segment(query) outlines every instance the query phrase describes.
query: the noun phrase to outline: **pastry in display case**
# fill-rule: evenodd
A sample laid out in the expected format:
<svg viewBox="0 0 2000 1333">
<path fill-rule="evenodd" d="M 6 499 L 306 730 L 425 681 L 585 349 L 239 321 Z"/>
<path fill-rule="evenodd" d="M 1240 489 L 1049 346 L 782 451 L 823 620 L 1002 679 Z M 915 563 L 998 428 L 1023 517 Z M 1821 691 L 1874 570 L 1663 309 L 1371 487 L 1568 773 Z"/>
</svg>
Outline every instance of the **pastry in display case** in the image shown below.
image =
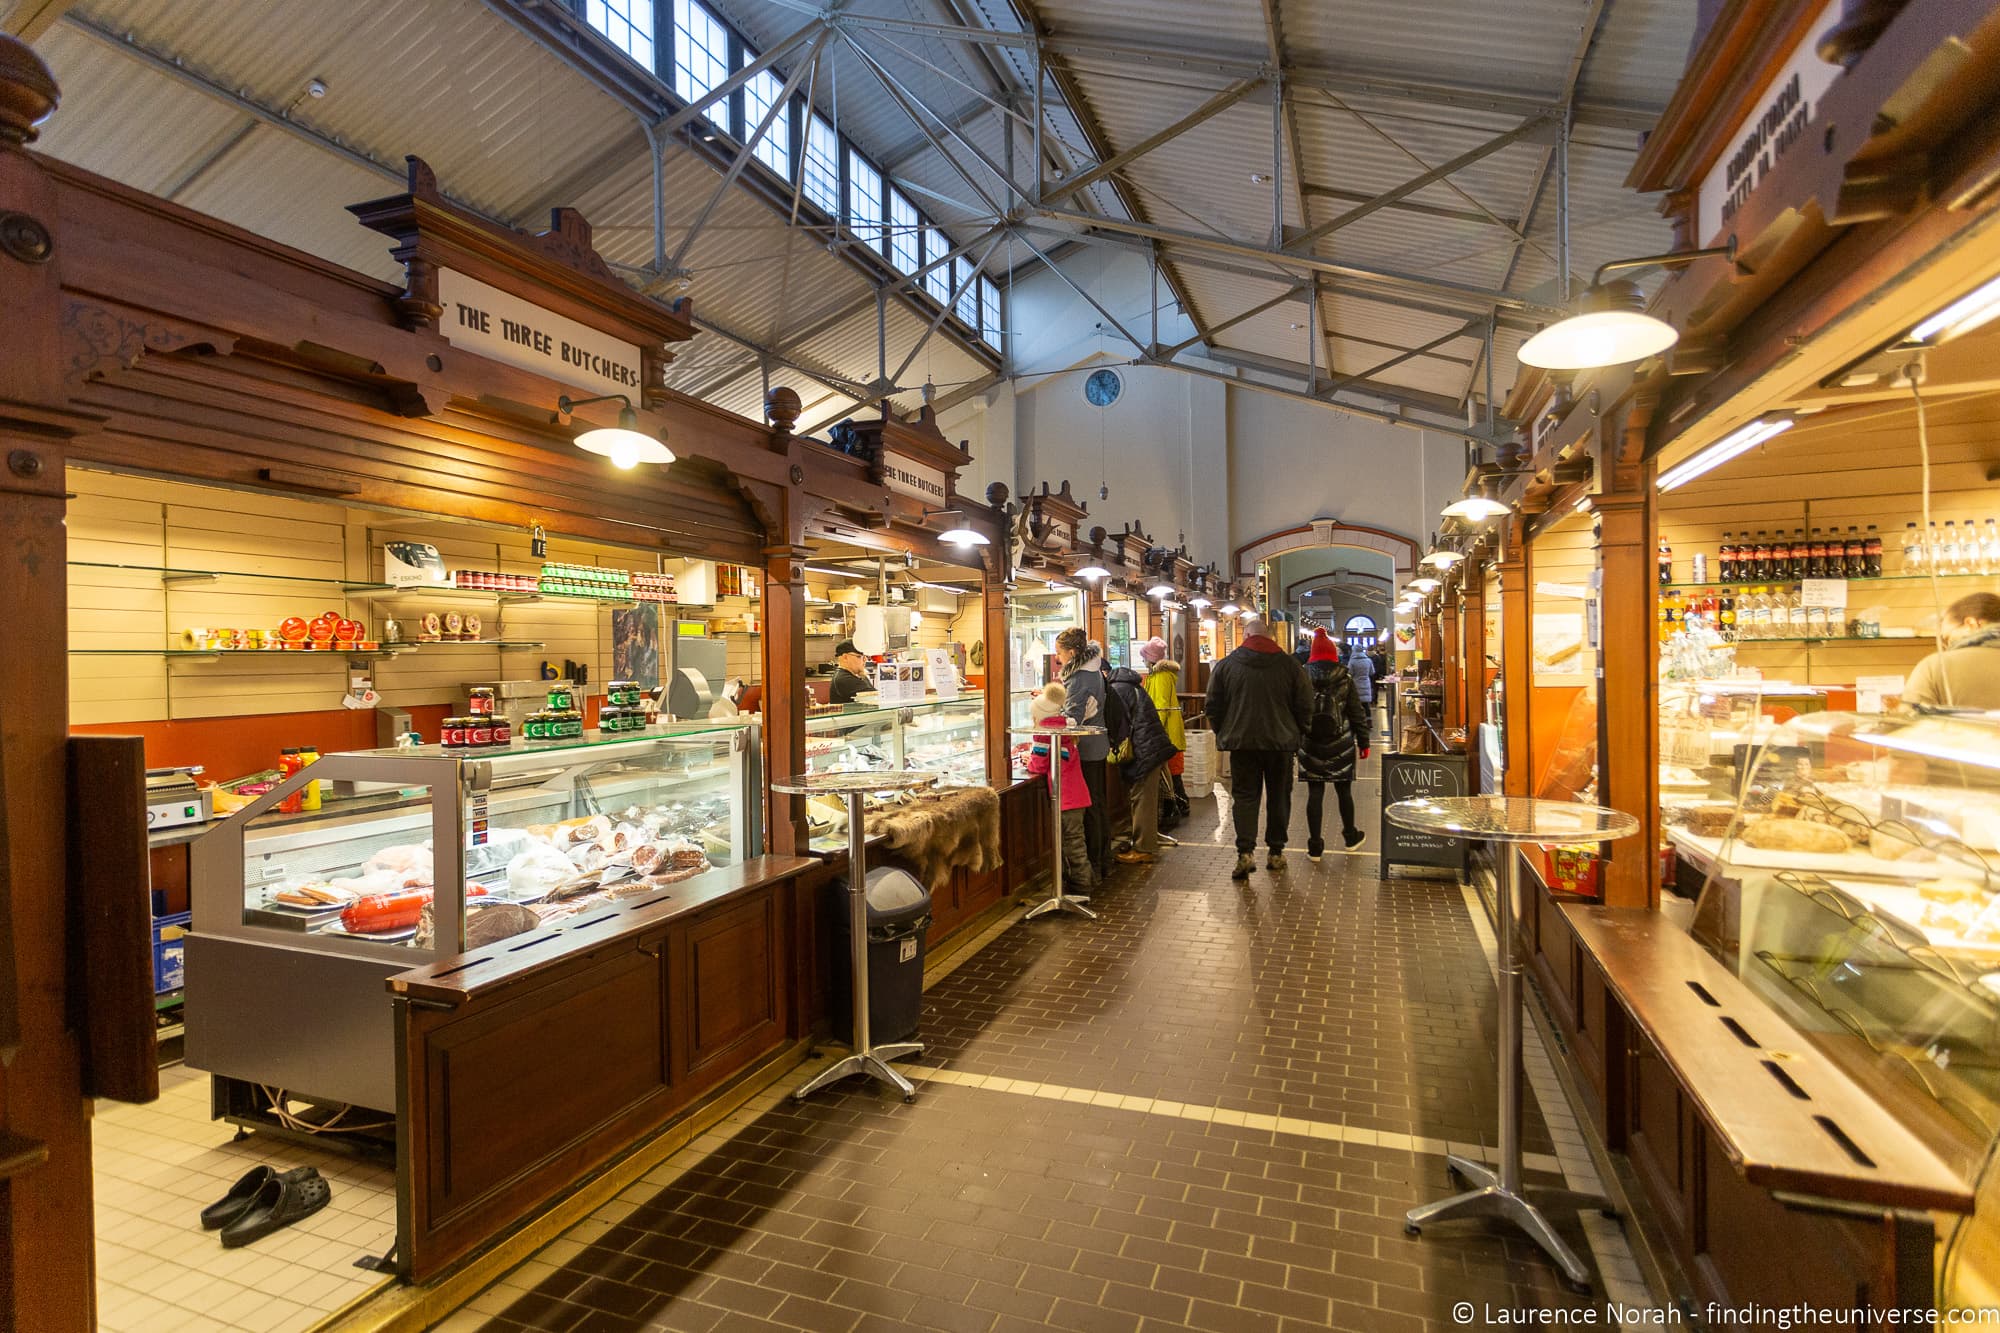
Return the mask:
<svg viewBox="0 0 2000 1333">
<path fill-rule="evenodd" d="M 758 853 L 762 846 L 758 727 L 734 720 L 666 727 L 640 737 L 594 730 L 564 740 L 520 740 L 470 751 L 431 746 L 331 754 L 275 787 L 192 844 L 193 931 L 187 955 L 187 1064 L 212 1074 L 316 1099 L 377 1108 L 394 1107 L 395 1081 L 386 977 L 621 904 L 655 900 L 681 880 Z M 309 781 L 354 795 L 322 798 L 313 810 L 289 799 Z"/>
<path fill-rule="evenodd" d="M 2000 1126 L 2000 863 L 2000 719 L 1971 716 L 1866 715 L 1817 709 L 1774 721 L 1767 712 L 1728 797 L 1707 797 L 1668 831 L 1678 850 L 1706 871 L 1691 930 L 1696 938 L 1972 1182 Z"/>
<path fill-rule="evenodd" d="M 834 711 L 816 711 L 807 719 L 806 756 L 807 773 L 910 769 L 938 773 L 940 786 L 986 786 L 984 697 L 975 690 L 952 699 L 930 699 L 920 703 L 884 706 L 856 703 Z M 836 801 L 816 798 L 808 803 L 813 850 L 844 850 L 846 808 Z"/>
</svg>

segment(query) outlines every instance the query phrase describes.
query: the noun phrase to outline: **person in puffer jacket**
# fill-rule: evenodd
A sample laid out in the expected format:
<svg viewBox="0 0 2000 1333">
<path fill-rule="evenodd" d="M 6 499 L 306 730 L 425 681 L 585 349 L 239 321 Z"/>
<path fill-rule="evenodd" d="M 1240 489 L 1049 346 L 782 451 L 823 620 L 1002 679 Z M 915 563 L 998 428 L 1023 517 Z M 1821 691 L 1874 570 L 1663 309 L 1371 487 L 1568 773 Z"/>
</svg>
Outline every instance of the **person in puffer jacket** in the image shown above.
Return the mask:
<svg viewBox="0 0 2000 1333">
<path fill-rule="evenodd" d="M 1344 847 L 1351 852 L 1361 846 L 1367 835 L 1356 826 L 1352 786 L 1359 758 L 1367 758 L 1370 720 L 1368 706 L 1361 701 L 1354 677 L 1341 662 L 1339 646 L 1321 630 L 1315 631 L 1306 672 L 1313 689 L 1311 714 L 1299 755 L 1299 778 L 1307 784 L 1308 861 L 1319 863 L 1323 854 L 1322 822 L 1325 787 L 1333 785 L 1341 817 Z"/>
<path fill-rule="evenodd" d="M 1158 849 L 1159 776 L 1177 751 L 1147 690 L 1145 679 L 1131 668 L 1116 668 L 1105 673 L 1106 688 L 1116 691 L 1128 724 L 1130 757 L 1121 764 L 1121 776 L 1131 797 L 1132 848 L 1118 853 L 1116 859 L 1125 864 L 1155 861 Z"/>
<path fill-rule="evenodd" d="M 1168 763 L 1167 778 L 1172 790 L 1171 798 L 1178 810 L 1178 817 L 1185 817 L 1189 802 L 1182 778 L 1186 746 L 1183 708 L 1180 698 L 1181 666 L 1168 656 L 1165 641 L 1156 636 L 1140 647 L 1140 657 L 1148 668 L 1145 679 L 1145 687 L 1177 752 Z M 1167 793 L 1162 792 L 1163 801 L 1169 799 Z"/>
</svg>

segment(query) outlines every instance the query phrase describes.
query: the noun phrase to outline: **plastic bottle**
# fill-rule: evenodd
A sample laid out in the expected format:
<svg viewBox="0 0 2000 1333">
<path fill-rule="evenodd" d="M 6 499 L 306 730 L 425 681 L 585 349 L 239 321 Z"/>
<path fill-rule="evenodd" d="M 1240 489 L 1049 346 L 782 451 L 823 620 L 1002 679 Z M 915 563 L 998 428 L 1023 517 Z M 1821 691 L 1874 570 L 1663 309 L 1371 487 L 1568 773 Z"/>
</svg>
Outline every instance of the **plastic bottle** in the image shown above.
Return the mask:
<svg viewBox="0 0 2000 1333">
<path fill-rule="evenodd" d="M 1924 548 L 1916 522 L 1907 522 L 1901 545 L 1901 574 L 1912 575 L 1922 573 L 1924 568 Z"/>
<path fill-rule="evenodd" d="M 308 812 L 319 811 L 322 807 L 321 783 L 318 779 L 306 782 L 299 794 L 301 810 Z M 299 754 L 301 770 L 309 767 L 321 757 L 313 745 L 301 747 Z"/>
<path fill-rule="evenodd" d="M 1864 541 L 1864 577 L 1878 578 L 1882 576 L 1884 571 L 1884 545 L 1876 525 L 1868 525 Z"/>
<path fill-rule="evenodd" d="M 280 783 L 300 773 L 302 766 L 299 750 L 289 747 L 282 750 L 279 765 Z M 302 807 L 302 793 L 295 792 L 281 799 L 276 809 L 285 813 L 298 813 Z"/>
<path fill-rule="evenodd" d="M 1955 521 L 1946 519 L 1942 539 L 1933 556 L 1938 574 L 1947 576 L 1962 573 L 1962 550 Z"/>
<path fill-rule="evenodd" d="M 1989 517 L 1986 521 L 1982 540 L 1978 572 L 1983 575 L 1990 575 L 2000 569 L 2000 525 L 1993 517 Z"/>
<path fill-rule="evenodd" d="M 1658 572 L 1657 579 L 1659 585 L 1664 588 L 1673 582 L 1671 546 L 1666 538 L 1662 537 L 1659 542 L 1656 560 Z"/>
<path fill-rule="evenodd" d="M 1949 565 L 1940 559 L 1942 548 L 1942 540 L 1937 524 L 1935 520 L 1929 523 L 1924 542 L 1924 551 L 1923 572 L 1949 573 Z"/>
</svg>

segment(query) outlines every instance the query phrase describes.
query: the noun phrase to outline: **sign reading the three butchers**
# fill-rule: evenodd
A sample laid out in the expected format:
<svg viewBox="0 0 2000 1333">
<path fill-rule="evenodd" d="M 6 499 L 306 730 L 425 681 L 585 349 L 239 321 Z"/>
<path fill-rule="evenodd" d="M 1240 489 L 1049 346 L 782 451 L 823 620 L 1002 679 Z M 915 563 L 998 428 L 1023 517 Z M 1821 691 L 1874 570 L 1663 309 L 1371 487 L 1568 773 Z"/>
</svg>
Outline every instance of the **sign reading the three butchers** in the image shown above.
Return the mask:
<svg viewBox="0 0 2000 1333">
<path fill-rule="evenodd" d="M 637 399 L 641 378 L 641 349 L 456 271 L 441 267 L 438 272 L 439 303 L 444 307 L 439 327 L 451 345 L 599 394 L 625 394 Z"/>
</svg>

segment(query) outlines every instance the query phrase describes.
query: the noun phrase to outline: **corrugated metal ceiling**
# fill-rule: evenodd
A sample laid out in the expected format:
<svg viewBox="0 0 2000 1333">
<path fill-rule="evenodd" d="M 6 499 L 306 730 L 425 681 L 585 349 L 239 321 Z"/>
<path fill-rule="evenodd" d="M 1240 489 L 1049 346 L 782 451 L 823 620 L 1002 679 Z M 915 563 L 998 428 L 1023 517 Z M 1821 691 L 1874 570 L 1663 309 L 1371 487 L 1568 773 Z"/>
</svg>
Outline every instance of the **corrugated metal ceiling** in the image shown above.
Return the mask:
<svg viewBox="0 0 2000 1333">
<path fill-rule="evenodd" d="M 1273 0 L 1275 28 L 1260 0 L 850 0 L 812 82 L 817 104 L 961 243 L 997 220 L 966 175 L 1003 207 L 1020 209 L 1037 176 L 1025 123 L 1033 61 L 1023 47 L 950 39 L 956 24 L 1015 35 L 1033 29 L 1052 44 L 1043 138 L 1050 173 L 1074 174 L 1157 133 L 1239 78 L 1268 70 L 1273 42 L 1281 42 L 1297 148 L 1276 165 L 1286 241 L 1483 144 L 1574 92 L 1568 183 L 1575 282 L 1605 259 L 1663 248 L 1668 238 L 1651 205 L 1622 188 L 1640 122 L 1663 107 L 1681 72 L 1695 17 L 1687 0 Z M 454 198 L 516 225 L 542 226 L 552 205 L 579 207 L 607 257 L 635 272 L 654 262 L 653 167 L 629 103 L 530 34 L 514 1 L 262 0 L 254 9 L 171 0 L 87 0 L 38 44 L 67 91 L 42 143 L 55 154 L 377 275 L 393 273 L 385 248 L 340 206 L 387 191 L 405 152 L 427 157 Z M 741 188 L 726 195 L 686 255 L 697 315 L 778 355 L 770 374 L 816 402 L 829 394 L 804 372 L 867 383 L 878 365 L 872 280 L 828 247 L 845 243 L 821 230 L 791 228 L 764 200 Z M 1312 243 L 1316 258 L 1543 300 L 1556 292 L 1558 184 L 1551 142 L 1533 138 L 1499 149 Z M 1273 238 L 1272 139 L 1271 94 L 1265 88 L 1057 206 L 1113 222 L 1138 221 L 1263 249 Z M 1353 375 L 1488 313 L 1476 297 L 1331 280 L 1320 300 L 1322 374 Z M 1248 255 L 1206 255 L 1169 243 L 1165 271 L 1198 320 L 1215 325 L 1269 298 L 1300 277 Z M 675 362 L 673 384 L 755 415 L 763 384 L 756 352 L 707 332 Z M 1469 337 L 1380 372 L 1382 386 L 1455 401 L 1484 394 L 1483 337 Z M 661 168 L 668 257 L 717 187 L 719 170 L 684 144 L 669 148 Z M 1296 300 L 1216 334 L 1218 350 L 1302 363 L 1305 303 Z M 709 0 L 755 47 L 768 50 L 809 20 L 796 6 L 765 0 Z M 954 383 L 984 376 L 981 360 L 939 335 L 926 344 L 905 381 Z M 896 303 L 888 320 L 890 370 L 925 333 L 926 315 Z M 1519 328 L 1496 334 L 1496 389 L 1512 384 Z M 1025 239 L 1009 239 L 985 265 L 996 276 L 1031 257 Z M 121 46 L 126 37 L 213 86 L 206 92 Z M 230 93 L 288 116 L 311 137 L 249 117 Z M 850 41 L 918 103 L 927 136 Z M 325 80 L 327 97 L 305 96 L 311 78 Z M 1012 173 L 1012 189 L 979 156 Z"/>
</svg>

